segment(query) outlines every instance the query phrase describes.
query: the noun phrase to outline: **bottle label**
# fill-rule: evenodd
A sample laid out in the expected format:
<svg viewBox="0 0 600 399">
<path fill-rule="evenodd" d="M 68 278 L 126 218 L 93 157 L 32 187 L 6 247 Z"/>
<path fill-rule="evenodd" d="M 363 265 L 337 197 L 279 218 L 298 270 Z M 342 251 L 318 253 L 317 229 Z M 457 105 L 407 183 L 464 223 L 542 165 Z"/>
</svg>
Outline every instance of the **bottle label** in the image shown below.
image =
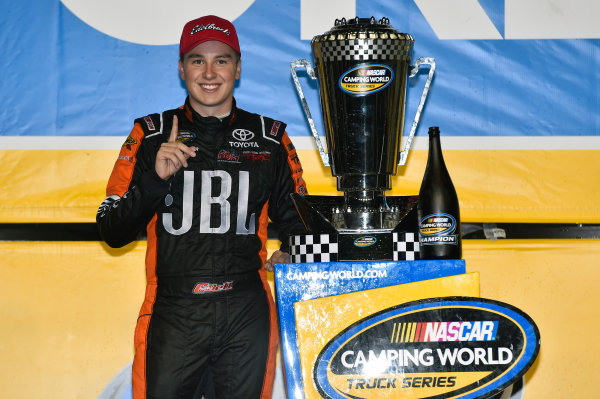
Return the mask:
<svg viewBox="0 0 600 399">
<path fill-rule="evenodd" d="M 444 213 L 437 213 L 428 215 L 421 219 L 419 226 L 419 231 L 420 245 L 458 244 L 457 225 L 455 218 L 452 215 Z"/>
</svg>

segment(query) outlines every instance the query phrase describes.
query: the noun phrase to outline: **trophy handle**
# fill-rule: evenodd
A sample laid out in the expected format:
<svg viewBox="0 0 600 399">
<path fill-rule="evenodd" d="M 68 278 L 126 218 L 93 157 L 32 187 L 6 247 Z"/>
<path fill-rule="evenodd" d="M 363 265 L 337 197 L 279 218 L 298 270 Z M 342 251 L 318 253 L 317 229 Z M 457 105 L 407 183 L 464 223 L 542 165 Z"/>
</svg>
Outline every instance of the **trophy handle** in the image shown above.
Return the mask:
<svg viewBox="0 0 600 399">
<path fill-rule="evenodd" d="M 411 69 L 409 77 L 414 77 L 418 73 L 420 65 L 429 65 L 430 69 L 421 97 L 410 132 L 405 144 L 404 149 L 400 151 L 398 165 L 401 166 L 405 165 L 407 158 L 416 130 L 430 86 L 435 70 L 435 59 L 430 57 L 420 57 L 415 61 L 415 65 L 410 67 Z"/>
<path fill-rule="evenodd" d="M 303 108 L 310 126 L 316 145 L 321 157 L 324 166 L 330 166 L 328 154 L 324 151 L 324 147 L 319 136 L 312 117 L 300 83 L 296 73 L 296 69 L 301 67 L 305 68 L 307 73 L 311 79 L 316 80 L 317 78 L 313 67 L 307 59 L 299 59 L 292 62 L 290 68 L 292 77 L 299 97 L 302 103 Z"/>
</svg>

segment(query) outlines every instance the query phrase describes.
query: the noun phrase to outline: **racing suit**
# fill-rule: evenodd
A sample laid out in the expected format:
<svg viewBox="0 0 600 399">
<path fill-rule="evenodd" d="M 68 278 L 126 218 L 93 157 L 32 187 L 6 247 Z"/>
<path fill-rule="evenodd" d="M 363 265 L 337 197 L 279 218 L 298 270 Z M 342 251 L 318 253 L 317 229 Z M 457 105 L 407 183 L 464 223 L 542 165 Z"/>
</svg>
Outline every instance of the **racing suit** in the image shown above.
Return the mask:
<svg viewBox="0 0 600 399">
<path fill-rule="evenodd" d="M 199 116 L 186 101 L 182 107 L 138 119 L 120 152 L 107 186 L 107 197 L 98 210 L 97 221 L 101 237 L 113 248 L 132 242 L 145 227 L 147 236 L 146 271 L 147 285 L 134 336 L 133 398 L 188 398 L 215 395 L 219 398 L 270 398 L 275 366 L 275 352 L 278 341 L 274 304 L 262 265 L 266 259 L 267 224 L 269 218 L 277 225 L 283 250 L 287 251 L 287 236 L 305 230 L 289 198 L 290 193 L 306 194 L 301 165 L 283 123 L 236 108 L 235 99 L 230 115 L 223 119 Z M 155 173 L 156 154 L 162 143 L 168 141 L 174 115 L 178 116 L 178 141 L 198 148 L 196 156 L 188 159 L 188 167 L 181 169 L 166 182 Z"/>
</svg>

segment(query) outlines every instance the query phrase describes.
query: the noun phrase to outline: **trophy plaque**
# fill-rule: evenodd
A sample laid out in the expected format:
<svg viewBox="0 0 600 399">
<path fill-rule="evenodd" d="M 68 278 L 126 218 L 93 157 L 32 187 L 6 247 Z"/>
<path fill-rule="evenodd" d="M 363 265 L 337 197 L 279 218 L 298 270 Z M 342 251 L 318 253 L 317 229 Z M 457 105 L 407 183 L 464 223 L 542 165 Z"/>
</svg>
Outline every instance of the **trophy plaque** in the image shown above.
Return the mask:
<svg viewBox="0 0 600 399">
<path fill-rule="evenodd" d="M 292 198 L 309 234 L 290 238 L 292 262 L 303 262 L 358 260 L 418 260 L 418 247 L 417 196 L 386 196 L 384 192 L 391 189 L 391 176 L 396 174 L 398 165 L 405 164 L 421 113 L 435 70 L 435 60 L 429 57 L 419 58 L 411 65 L 414 40 L 410 34 L 400 32 L 392 27 L 388 19 L 358 18 L 337 20 L 331 30 L 312 39 L 311 43 L 314 65 L 303 59 L 292 62 L 291 73 L 324 166 L 329 166 L 343 196 L 303 196 L 292 193 Z M 405 101 L 409 78 L 416 76 L 421 65 L 429 65 L 429 72 L 405 146 L 401 149 L 402 133 L 404 129 Z M 304 68 L 311 79 L 318 81 L 327 153 L 317 131 L 296 72 L 297 68 Z"/>
</svg>

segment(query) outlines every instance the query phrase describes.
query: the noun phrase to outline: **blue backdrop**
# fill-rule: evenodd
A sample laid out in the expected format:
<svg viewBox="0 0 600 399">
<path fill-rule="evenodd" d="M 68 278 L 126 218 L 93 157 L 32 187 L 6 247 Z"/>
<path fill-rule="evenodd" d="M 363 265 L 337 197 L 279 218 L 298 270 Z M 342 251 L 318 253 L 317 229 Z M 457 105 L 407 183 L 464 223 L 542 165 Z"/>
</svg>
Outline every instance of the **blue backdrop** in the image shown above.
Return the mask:
<svg viewBox="0 0 600 399">
<path fill-rule="evenodd" d="M 414 56 L 431 56 L 437 60 L 437 71 L 417 135 L 426 135 L 426 126 L 439 125 L 448 136 L 600 136 L 600 78 L 600 41 L 596 38 L 506 39 L 505 27 L 515 16 L 505 11 L 512 1 L 480 0 L 478 4 L 501 36 L 497 39 L 441 39 L 436 32 L 436 16 L 423 12 L 416 0 L 355 0 L 356 14 L 363 16 L 388 17 L 395 28 L 412 34 L 415 39 Z M 59 1 L 36 2 L 34 7 L 28 2 L 12 2 L 2 0 L 3 22 L 0 28 L 1 63 L 0 102 L 4 105 L 0 110 L 0 136 L 127 136 L 134 118 L 181 105 L 186 94 L 177 72 L 178 44 L 158 45 L 139 44 L 119 39 L 96 30 Z M 291 136 L 308 136 L 310 132 L 290 77 L 289 64 L 293 59 L 310 58 L 310 40 L 301 40 L 301 1 L 255 0 L 234 22 L 238 29 L 242 50 L 242 78 L 237 86 L 235 95 L 241 107 L 286 121 Z M 407 118 L 412 118 L 424 79 L 413 79 L 409 88 Z M 316 84 L 300 72 L 315 118 L 319 118 Z M 139 21 L 132 20 L 132 24 L 149 24 L 159 29 L 166 23 L 157 18 L 148 20 L 141 16 Z"/>
</svg>

